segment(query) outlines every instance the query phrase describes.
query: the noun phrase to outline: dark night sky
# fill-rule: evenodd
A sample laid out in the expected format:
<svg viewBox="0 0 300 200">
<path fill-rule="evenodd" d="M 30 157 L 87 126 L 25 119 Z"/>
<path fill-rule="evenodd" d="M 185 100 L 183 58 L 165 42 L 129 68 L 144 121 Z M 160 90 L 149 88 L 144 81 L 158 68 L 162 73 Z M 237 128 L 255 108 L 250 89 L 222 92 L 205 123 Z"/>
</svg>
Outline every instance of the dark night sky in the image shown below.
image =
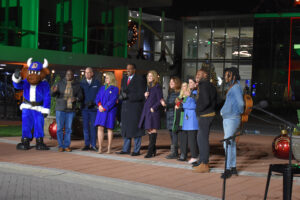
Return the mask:
<svg viewBox="0 0 300 200">
<path fill-rule="evenodd" d="M 214 15 L 215 13 L 234 14 L 244 14 L 263 13 L 268 12 L 266 13 L 275 12 L 292 12 L 299 11 L 299 7 L 295 8 L 293 5 L 294 0 L 233 0 L 225 0 L 221 1 L 205 0 L 206 1 L 200 0 L 173 0 L 173 4 L 171 7 L 161 8 L 149 8 L 143 9 L 151 13 L 160 15 L 161 9 L 164 9 L 166 13 L 166 17 L 175 18 L 179 19 L 181 17 L 185 16 L 189 16 Z"/>
</svg>

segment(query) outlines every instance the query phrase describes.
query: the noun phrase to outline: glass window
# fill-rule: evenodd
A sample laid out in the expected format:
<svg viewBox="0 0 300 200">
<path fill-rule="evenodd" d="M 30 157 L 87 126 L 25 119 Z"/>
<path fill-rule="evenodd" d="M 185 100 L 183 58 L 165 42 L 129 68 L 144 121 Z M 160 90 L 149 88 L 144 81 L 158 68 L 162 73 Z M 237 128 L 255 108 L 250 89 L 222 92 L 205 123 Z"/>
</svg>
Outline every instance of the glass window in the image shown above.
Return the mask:
<svg viewBox="0 0 300 200">
<path fill-rule="evenodd" d="M 214 82 L 218 87 L 222 84 L 223 72 L 223 64 L 224 66 L 223 62 L 213 62 L 211 65 L 211 74 L 210 76 L 212 80 L 212 77 Z"/>
<path fill-rule="evenodd" d="M 189 23 L 184 25 L 183 36 L 183 58 L 197 58 L 197 53 L 198 49 L 197 44 L 197 25 L 194 21 L 193 23 Z"/>
<path fill-rule="evenodd" d="M 194 78 L 196 74 L 197 69 L 196 68 L 196 62 L 186 62 L 186 64 L 185 62 L 183 66 L 184 72 L 183 82 L 184 80 L 185 82 L 188 78 L 192 77 Z"/>
<path fill-rule="evenodd" d="M 252 70 L 253 35 L 253 20 L 241 19 L 235 18 L 237 19 L 217 20 L 211 20 L 195 22 L 186 22 L 184 29 L 183 52 L 183 59 L 186 59 L 183 68 L 184 79 L 195 74 L 197 69 L 205 68 L 209 68 L 211 73 L 211 81 L 217 86 L 218 90 L 221 94 L 224 94 L 224 81 L 223 83 L 224 68 L 235 67 L 239 68 L 241 77 L 241 84 L 243 88 L 247 86 L 251 88 Z M 198 43 L 193 42 L 197 37 Z M 197 57 L 195 57 L 195 51 L 197 51 Z"/>
<path fill-rule="evenodd" d="M 166 55 L 165 57 L 167 62 L 172 65 L 173 64 L 173 60 L 172 58 L 174 54 L 175 35 L 175 33 L 164 33 L 164 40 L 166 45 L 170 51 L 171 54 L 170 55 L 166 49 L 165 51 Z M 155 36 L 155 52 L 154 61 L 159 61 L 160 59 L 164 59 L 161 56 L 161 42 L 158 37 Z"/>
<path fill-rule="evenodd" d="M 240 59 L 250 59 L 252 58 L 253 50 L 253 27 L 241 27 L 241 31 L 240 46 Z"/>
<path fill-rule="evenodd" d="M 199 29 L 198 34 L 199 32 L 198 43 L 199 47 L 198 48 L 198 58 L 201 59 L 208 59 L 210 58 L 211 44 L 211 39 L 212 35 L 211 28 L 211 22 L 209 21 L 207 22 L 200 22 L 199 25 Z"/>
<path fill-rule="evenodd" d="M 228 20 L 226 23 L 226 53 L 225 58 L 228 59 L 238 59 L 238 55 L 239 33 L 239 21 L 237 20 Z"/>
<path fill-rule="evenodd" d="M 241 84 L 243 88 L 247 86 L 250 87 L 250 85 L 252 77 L 252 65 L 243 64 L 239 66 L 239 71 L 241 80 L 240 81 Z"/>
<path fill-rule="evenodd" d="M 221 21 L 215 21 L 214 27 L 212 30 L 212 58 L 215 59 L 220 59 L 224 58 L 225 50 L 224 36 L 225 34 L 225 22 L 220 20 Z"/>
</svg>

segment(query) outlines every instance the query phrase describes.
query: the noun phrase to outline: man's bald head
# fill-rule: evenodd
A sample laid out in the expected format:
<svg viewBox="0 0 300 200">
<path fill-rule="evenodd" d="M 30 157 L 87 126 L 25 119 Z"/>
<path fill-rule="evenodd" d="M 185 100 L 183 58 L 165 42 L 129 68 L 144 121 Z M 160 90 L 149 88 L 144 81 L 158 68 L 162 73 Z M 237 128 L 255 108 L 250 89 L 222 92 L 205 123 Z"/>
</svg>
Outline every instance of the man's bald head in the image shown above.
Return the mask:
<svg viewBox="0 0 300 200">
<path fill-rule="evenodd" d="M 87 80 L 88 80 L 92 79 L 93 75 L 94 75 L 93 70 L 91 67 L 87 67 L 85 70 L 85 76 Z"/>
</svg>

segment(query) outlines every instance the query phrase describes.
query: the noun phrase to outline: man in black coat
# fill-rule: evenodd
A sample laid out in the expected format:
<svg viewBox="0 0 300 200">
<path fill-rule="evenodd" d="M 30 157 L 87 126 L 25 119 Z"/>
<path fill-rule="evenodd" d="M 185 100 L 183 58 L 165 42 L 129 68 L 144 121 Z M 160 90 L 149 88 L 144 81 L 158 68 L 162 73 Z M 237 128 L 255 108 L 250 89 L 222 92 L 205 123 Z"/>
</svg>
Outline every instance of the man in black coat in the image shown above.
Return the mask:
<svg viewBox="0 0 300 200">
<path fill-rule="evenodd" d="M 202 69 L 197 72 L 196 76 L 196 80 L 198 83 L 198 92 L 197 107 L 196 109 L 199 127 L 197 135 L 197 140 L 199 151 L 199 158 L 198 162 L 193 165 L 195 165 L 194 172 L 205 173 L 209 172 L 209 164 L 208 166 L 209 158 L 209 134 L 213 119 L 215 115 L 215 111 L 217 102 L 217 92 L 215 86 L 209 81 L 208 76 L 208 72 Z"/>
<path fill-rule="evenodd" d="M 141 140 L 141 136 L 145 135 L 144 130 L 138 128 L 138 125 L 143 108 L 144 102 L 144 94 L 146 90 L 146 82 L 143 77 L 136 74 L 136 66 L 133 64 L 127 64 L 127 75 L 123 77 L 121 84 L 121 90 L 119 99 L 122 101 L 121 116 L 121 133 L 124 140 L 124 143 L 122 151 L 116 153 L 121 154 L 130 154 L 131 144 L 131 139 L 134 138 L 134 149 L 131 155 L 136 156 L 140 155 Z"/>
</svg>

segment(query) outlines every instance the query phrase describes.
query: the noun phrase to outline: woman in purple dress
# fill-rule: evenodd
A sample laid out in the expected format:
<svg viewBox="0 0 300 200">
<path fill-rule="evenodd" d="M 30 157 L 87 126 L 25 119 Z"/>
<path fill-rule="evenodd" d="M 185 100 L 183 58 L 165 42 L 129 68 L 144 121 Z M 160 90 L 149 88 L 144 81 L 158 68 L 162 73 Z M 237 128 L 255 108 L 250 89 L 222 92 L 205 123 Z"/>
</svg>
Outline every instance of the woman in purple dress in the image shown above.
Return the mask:
<svg viewBox="0 0 300 200">
<path fill-rule="evenodd" d="M 104 138 L 104 128 L 107 128 L 108 136 L 108 148 L 107 153 L 111 153 L 111 145 L 113 137 L 113 130 L 116 118 L 117 108 L 116 104 L 117 104 L 118 97 L 119 91 L 118 87 L 116 87 L 116 82 L 114 74 L 110 72 L 107 72 L 105 78 L 105 85 L 102 86 L 99 90 L 95 101 L 98 106 L 98 109 L 96 118 L 95 122 L 95 126 L 98 126 L 98 138 L 99 148 L 98 153 L 102 153 L 102 145 Z"/>
<path fill-rule="evenodd" d="M 163 98 L 162 89 L 160 85 L 158 83 L 158 75 L 156 71 L 150 71 L 148 72 L 147 77 L 147 90 L 144 95 L 146 100 L 144 105 L 143 110 L 139 124 L 139 128 L 144 128 L 142 129 L 148 130 L 147 131 L 149 135 L 149 142 L 148 151 L 145 157 L 146 158 L 151 158 L 151 157 L 156 155 L 156 147 L 157 129 L 160 129 L 160 119 L 161 121 L 160 112 L 161 101 Z"/>
</svg>

